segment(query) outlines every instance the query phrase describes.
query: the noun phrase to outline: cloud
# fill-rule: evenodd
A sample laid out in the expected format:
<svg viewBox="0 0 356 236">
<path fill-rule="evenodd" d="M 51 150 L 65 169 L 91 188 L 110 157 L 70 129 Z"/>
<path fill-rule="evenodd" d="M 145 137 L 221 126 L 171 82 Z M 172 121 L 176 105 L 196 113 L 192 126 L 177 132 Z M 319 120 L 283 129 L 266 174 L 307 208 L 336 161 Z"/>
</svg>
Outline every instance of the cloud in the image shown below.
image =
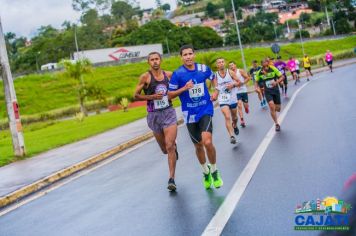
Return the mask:
<svg viewBox="0 0 356 236">
<path fill-rule="evenodd" d="M 67 20 L 74 22 L 80 17 L 80 13 L 73 10 L 71 4 L 72 0 L 4 0 L 0 0 L 0 14 L 2 21 L 4 32 L 14 32 L 18 36 L 22 36 L 29 37 L 34 36 L 40 26 L 47 25 L 51 25 L 56 28 L 60 28 L 63 22 Z"/>
<path fill-rule="evenodd" d="M 61 28 L 62 23 L 66 20 L 68 21 L 75 22 L 79 19 L 80 13 L 73 10 L 72 7 L 72 0 L 0 0 L 0 15 L 2 22 L 4 32 L 14 32 L 18 36 L 33 37 L 41 26 L 51 25 L 56 28 Z M 155 0 L 138 0 L 142 8 L 156 7 Z M 167 3 L 171 4 L 171 8 L 175 8 L 175 4 L 176 0 L 161 0 L 162 4 Z"/>
</svg>

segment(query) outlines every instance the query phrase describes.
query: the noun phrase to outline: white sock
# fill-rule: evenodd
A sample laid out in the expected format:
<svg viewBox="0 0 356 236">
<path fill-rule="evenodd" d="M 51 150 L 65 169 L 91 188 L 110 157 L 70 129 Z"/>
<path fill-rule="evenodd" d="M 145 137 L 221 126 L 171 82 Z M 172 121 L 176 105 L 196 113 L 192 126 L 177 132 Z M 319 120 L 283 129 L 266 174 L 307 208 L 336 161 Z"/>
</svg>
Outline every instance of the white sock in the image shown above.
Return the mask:
<svg viewBox="0 0 356 236">
<path fill-rule="evenodd" d="M 216 165 L 217 164 L 211 164 L 211 173 L 213 173 L 217 170 Z"/>
<path fill-rule="evenodd" d="M 202 169 L 204 174 L 208 174 L 209 173 L 209 169 L 207 163 L 205 163 L 201 165 Z"/>
</svg>

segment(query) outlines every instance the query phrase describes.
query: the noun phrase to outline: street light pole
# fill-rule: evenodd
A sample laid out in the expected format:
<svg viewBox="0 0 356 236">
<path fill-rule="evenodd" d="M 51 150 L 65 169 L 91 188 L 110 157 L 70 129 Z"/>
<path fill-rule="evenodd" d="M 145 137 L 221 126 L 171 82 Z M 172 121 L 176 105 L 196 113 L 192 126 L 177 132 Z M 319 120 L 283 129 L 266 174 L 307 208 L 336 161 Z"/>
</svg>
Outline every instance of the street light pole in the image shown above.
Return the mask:
<svg viewBox="0 0 356 236">
<path fill-rule="evenodd" d="M 74 25 L 74 32 L 75 42 L 76 50 L 78 58 L 79 60 L 79 50 L 77 38 L 77 27 L 78 26 Z"/>
<path fill-rule="evenodd" d="M 335 22 L 332 18 L 331 21 L 333 30 L 334 36 L 336 36 L 335 23 Z"/>
<path fill-rule="evenodd" d="M 325 9 L 327 21 L 328 26 L 330 26 L 330 21 L 327 8 L 326 3 L 325 4 Z"/>
<path fill-rule="evenodd" d="M 2 79 L 4 86 L 4 91 L 9 122 L 9 126 L 12 138 L 12 142 L 15 155 L 21 157 L 25 156 L 26 150 L 25 152 L 25 147 L 22 126 L 19 111 L 19 107 L 17 101 L 15 89 L 11 72 L 7 52 L 6 47 L 5 40 L 2 27 L 1 18 L 0 19 L 0 78 Z"/>
<path fill-rule="evenodd" d="M 231 0 L 232 7 L 233 11 L 234 18 L 237 34 L 240 48 L 242 60 L 245 72 L 246 70 L 247 72 L 247 70 L 244 54 L 241 41 L 239 28 L 238 25 L 236 13 L 234 4 L 233 0 Z"/>
<path fill-rule="evenodd" d="M 165 37 L 166 41 L 167 50 L 169 57 L 170 55 L 170 50 L 168 41 L 168 37 L 166 35 L 166 39 Z"/>
<path fill-rule="evenodd" d="M 297 20 L 299 28 L 300 41 L 301 41 L 303 56 L 305 55 L 305 54 L 303 42 L 302 35 L 301 33 L 302 27 L 299 21 L 300 20 Z"/>
<path fill-rule="evenodd" d="M 277 34 L 275 24 L 277 23 L 273 22 L 273 26 L 275 35 L 275 41 L 277 41 L 278 37 L 277 39 Z"/>
<path fill-rule="evenodd" d="M 36 52 L 35 56 L 36 60 L 36 69 L 38 73 L 39 71 L 39 65 L 38 60 L 38 56 L 40 53 L 41 52 Z"/>
</svg>

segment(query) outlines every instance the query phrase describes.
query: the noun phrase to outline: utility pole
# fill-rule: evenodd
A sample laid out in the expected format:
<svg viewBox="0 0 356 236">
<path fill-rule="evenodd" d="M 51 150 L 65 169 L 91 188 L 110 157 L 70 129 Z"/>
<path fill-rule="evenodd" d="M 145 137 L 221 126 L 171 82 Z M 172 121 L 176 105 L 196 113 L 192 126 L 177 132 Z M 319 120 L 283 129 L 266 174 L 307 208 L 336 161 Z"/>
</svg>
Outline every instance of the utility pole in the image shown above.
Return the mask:
<svg viewBox="0 0 356 236">
<path fill-rule="evenodd" d="M 336 22 L 332 19 L 331 18 L 332 25 L 334 36 L 336 36 L 335 23 Z"/>
<path fill-rule="evenodd" d="M 168 37 L 166 35 L 165 41 L 166 39 L 166 45 L 168 54 L 170 57 L 170 50 L 168 41 Z"/>
<path fill-rule="evenodd" d="M 301 25 L 299 20 L 297 20 L 299 28 L 299 32 L 300 38 L 302 49 L 303 57 L 305 55 L 304 44 L 303 45 L 303 40 L 301 32 L 302 28 L 302 25 Z"/>
<path fill-rule="evenodd" d="M 327 8 L 326 3 L 325 4 L 325 10 L 327 21 L 328 26 L 330 27 L 330 21 Z"/>
<path fill-rule="evenodd" d="M 237 18 L 234 4 L 233 0 L 231 0 L 231 1 L 233 12 L 235 23 L 238 39 L 241 53 L 242 60 L 245 72 L 246 70 L 247 72 L 247 70 L 244 54 L 241 41 L 240 32 L 239 30 Z"/>
<path fill-rule="evenodd" d="M 9 125 L 12 138 L 12 142 L 15 156 L 22 157 L 26 155 L 23 133 L 20 117 L 19 111 L 19 107 L 17 101 L 16 95 L 10 68 L 7 52 L 3 30 L 1 21 L 0 17 L 0 76 L 3 81 L 7 112 L 9 121 Z"/>
<path fill-rule="evenodd" d="M 74 32 L 75 42 L 76 50 L 78 58 L 79 60 L 79 50 L 77 38 L 77 25 L 75 25 L 74 28 Z"/>
</svg>

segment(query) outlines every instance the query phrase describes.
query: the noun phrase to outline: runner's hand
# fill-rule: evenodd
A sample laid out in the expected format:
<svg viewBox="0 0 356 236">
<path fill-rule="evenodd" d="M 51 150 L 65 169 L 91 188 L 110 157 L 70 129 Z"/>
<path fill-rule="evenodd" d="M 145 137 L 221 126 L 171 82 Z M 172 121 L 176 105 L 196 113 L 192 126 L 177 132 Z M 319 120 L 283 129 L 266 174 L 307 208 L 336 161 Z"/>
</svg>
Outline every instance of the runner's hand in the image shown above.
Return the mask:
<svg viewBox="0 0 356 236">
<path fill-rule="evenodd" d="M 272 87 L 276 87 L 278 83 L 275 81 L 272 82 Z"/>
<path fill-rule="evenodd" d="M 218 92 L 216 91 L 212 93 L 214 94 L 211 95 L 211 101 L 216 101 L 218 96 Z"/>
<path fill-rule="evenodd" d="M 237 81 L 237 87 L 240 88 L 243 84 L 241 81 Z"/>
<path fill-rule="evenodd" d="M 234 86 L 234 84 L 232 83 L 228 83 L 230 84 L 226 85 L 226 88 L 230 91 Z"/>
<path fill-rule="evenodd" d="M 188 90 L 194 87 L 194 84 L 192 80 L 189 80 L 185 85 L 184 87 L 186 91 L 187 90 Z"/>
<path fill-rule="evenodd" d="M 151 95 L 153 100 L 161 100 L 163 97 L 163 93 L 157 93 L 159 94 L 155 94 Z"/>
</svg>

